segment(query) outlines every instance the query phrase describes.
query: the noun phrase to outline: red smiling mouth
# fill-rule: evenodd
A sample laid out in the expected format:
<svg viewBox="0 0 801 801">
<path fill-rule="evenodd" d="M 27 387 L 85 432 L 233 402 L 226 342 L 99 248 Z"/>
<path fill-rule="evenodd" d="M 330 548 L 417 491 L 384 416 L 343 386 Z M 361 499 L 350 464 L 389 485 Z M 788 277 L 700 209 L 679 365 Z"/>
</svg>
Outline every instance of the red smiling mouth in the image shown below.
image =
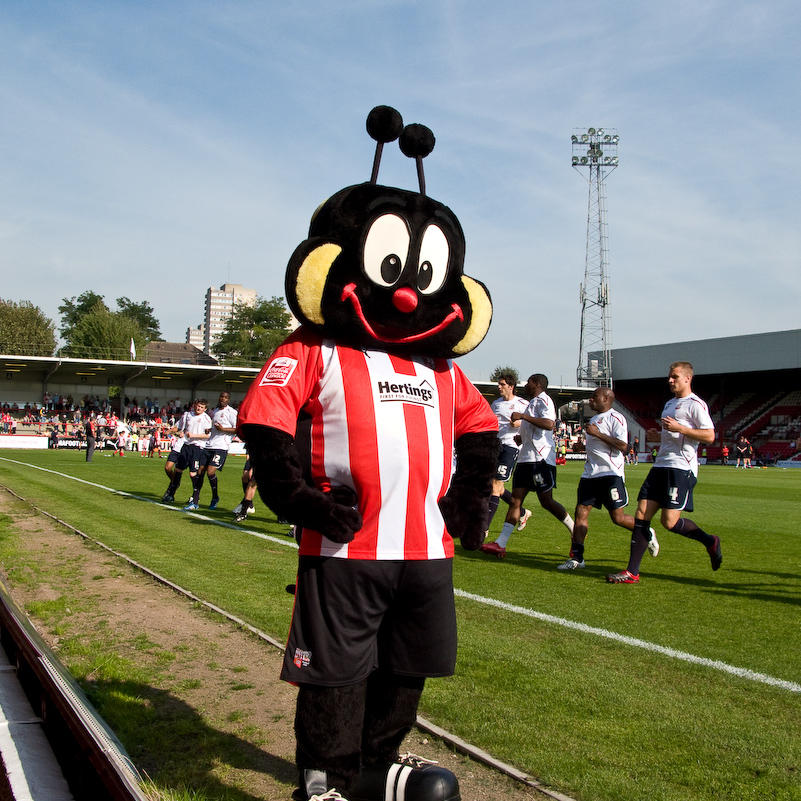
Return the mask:
<svg viewBox="0 0 801 801">
<path fill-rule="evenodd" d="M 391 336 L 387 333 L 379 334 L 375 327 L 367 320 L 359 299 L 356 294 L 356 283 L 349 283 L 342 290 L 341 301 L 350 301 L 358 318 L 369 335 L 378 341 L 391 344 L 407 343 L 422 340 L 439 333 L 456 320 L 463 320 L 464 316 L 460 306 L 454 302 L 451 306 L 452 310 L 439 324 L 425 331 L 404 336 Z"/>
</svg>

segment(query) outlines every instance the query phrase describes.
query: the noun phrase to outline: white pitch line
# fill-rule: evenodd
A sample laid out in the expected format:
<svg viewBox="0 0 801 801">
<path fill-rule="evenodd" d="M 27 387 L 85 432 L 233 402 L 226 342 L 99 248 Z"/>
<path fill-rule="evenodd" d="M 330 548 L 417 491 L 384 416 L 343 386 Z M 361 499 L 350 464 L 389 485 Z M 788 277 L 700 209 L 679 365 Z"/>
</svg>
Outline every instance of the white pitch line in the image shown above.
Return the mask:
<svg viewBox="0 0 801 801">
<path fill-rule="evenodd" d="M 156 505 L 174 512 L 183 512 L 183 509 L 156 501 L 131 493 L 113 488 L 43 467 L 22 462 L 4 457 L 0 457 L 0 461 L 6 461 L 11 463 L 49 473 L 103 490 L 117 495 L 131 498 Z M 271 535 L 265 534 L 230 523 L 205 516 L 196 512 L 185 512 L 185 514 L 206 523 L 230 529 L 297 550 L 298 546 L 294 539 L 281 538 Z"/>
<path fill-rule="evenodd" d="M 455 595 L 516 614 L 522 615 L 584 633 L 602 637 L 631 646 L 641 648 L 673 658 L 731 674 L 738 677 L 795 692 L 801 692 L 801 685 L 765 674 L 727 664 L 718 660 L 712 660 L 614 632 L 561 618 L 494 599 L 455 589 Z"/>
<path fill-rule="evenodd" d="M 800 684 L 724 663 L 718 660 L 712 660 L 614 632 L 561 618 L 494 599 L 481 596 L 455 588 L 454 592 L 456 596 L 567 628 L 605 638 L 690 663 L 721 671 L 748 680 L 757 682 L 787 690 L 791 692 L 801 693 Z M 105 490 L 114 494 L 130 497 L 177 511 L 179 509 L 136 495 L 45 468 L 6 458 L 0 456 L 0 460 L 43 471 Z M 216 520 L 189 511 L 187 514 L 212 524 L 231 529 L 273 542 L 297 549 L 296 543 Z"/>
</svg>

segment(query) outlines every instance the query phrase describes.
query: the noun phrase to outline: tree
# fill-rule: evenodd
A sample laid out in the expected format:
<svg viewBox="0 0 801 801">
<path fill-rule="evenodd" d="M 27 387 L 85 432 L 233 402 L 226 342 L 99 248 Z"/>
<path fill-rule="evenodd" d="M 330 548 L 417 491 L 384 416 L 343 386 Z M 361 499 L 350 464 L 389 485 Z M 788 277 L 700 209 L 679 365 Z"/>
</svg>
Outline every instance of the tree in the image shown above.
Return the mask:
<svg viewBox="0 0 801 801">
<path fill-rule="evenodd" d="M 108 310 L 103 297 L 88 289 L 76 298 L 63 298 L 63 304 L 57 308 L 62 316 L 60 334 L 68 343 L 71 339 L 72 331 L 82 317 L 95 307 L 97 303 L 100 303 Z"/>
<path fill-rule="evenodd" d="M 225 331 L 212 346 L 211 351 L 228 364 L 247 366 L 256 364 L 261 365 L 289 333 L 290 316 L 282 298 L 273 296 L 269 301 L 259 296 L 253 306 L 242 303 L 237 304 L 234 312 L 227 322 Z"/>
<path fill-rule="evenodd" d="M 490 381 L 497 382 L 502 374 L 511 374 L 514 378 L 514 385 L 516 386 L 519 382 L 519 376 L 518 372 L 515 368 L 506 366 L 497 366 L 490 376 Z"/>
<path fill-rule="evenodd" d="M 138 303 L 133 302 L 126 297 L 121 297 L 116 300 L 119 313 L 136 321 L 140 326 L 145 335 L 148 342 L 153 341 L 161 341 L 162 337 L 159 328 L 159 321 L 153 316 L 154 309 L 145 301 Z"/>
<path fill-rule="evenodd" d="M 110 312 L 101 299 L 72 326 L 68 343 L 62 350 L 63 355 L 78 358 L 122 360 L 129 358 L 131 338 L 138 352 L 143 352 L 147 339 L 144 331 L 136 320 L 119 312 Z"/>
<path fill-rule="evenodd" d="M 0 352 L 11 355 L 42 356 L 52 356 L 56 346 L 55 323 L 42 312 L 40 308 L 27 301 L 14 302 L 0 299 Z"/>
</svg>

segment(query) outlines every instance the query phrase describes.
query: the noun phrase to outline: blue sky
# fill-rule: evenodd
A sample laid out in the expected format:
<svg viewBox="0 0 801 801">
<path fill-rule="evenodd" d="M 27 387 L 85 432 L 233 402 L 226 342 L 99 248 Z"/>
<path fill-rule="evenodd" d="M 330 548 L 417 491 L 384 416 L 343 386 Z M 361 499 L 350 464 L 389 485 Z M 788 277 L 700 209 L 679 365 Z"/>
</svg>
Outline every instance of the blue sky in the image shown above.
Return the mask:
<svg viewBox="0 0 801 801">
<path fill-rule="evenodd" d="M 586 179 L 570 167 L 572 130 L 589 126 L 618 129 L 620 165 L 606 180 L 613 348 L 801 327 L 800 65 L 801 4 L 787 0 L 752 2 L 512 2 L 356 0 L 352 2 L 138 2 L 34 2 L 7 0 L 0 7 L 0 263 L 3 299 L 32 301 L 57 322 L 61 300 L 92 288 L 113 305 L 118 296 L 151 302 L 166 340 L 184 341 L 186 329 L 202 322 L 205 289 L 230 281 L 254 288 L 263 296 L 282 295 L 284 268 L 318 204 L 340 188 L 369 179 L 374 147 L 363 126 L 373 105 L 392 104 L 408 121 L 429 125 L 438 141 L 426 164 L 427 193 L 454 209 L 467 236 L 466 272 L 488 284 L 496 311 L 487 340 L 459 363 L 472 379 L 486 379 L 497 364 L 547 373 L 553 383 L 575 383 L 580 327 L 579 287 L 584 275 L 588 189 Z M 417 185 L 413 164 L 390 145 L 382 162 L 380 182 L 412 189 Z"/>
</svg>

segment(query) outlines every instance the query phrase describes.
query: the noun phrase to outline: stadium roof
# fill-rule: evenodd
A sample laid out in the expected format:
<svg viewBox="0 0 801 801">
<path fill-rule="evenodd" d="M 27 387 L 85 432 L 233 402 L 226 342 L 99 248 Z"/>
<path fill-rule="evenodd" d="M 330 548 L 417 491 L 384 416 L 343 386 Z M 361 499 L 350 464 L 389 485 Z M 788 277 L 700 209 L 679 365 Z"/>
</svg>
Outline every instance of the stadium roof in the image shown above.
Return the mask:
<svg viewBox="0 0 801 801">
<path fill-rule="evenodd" d="M 697 375 L 709 375 L 801 369 L 801 329 L 672 343 L 612 350 L 612 368 L 615 381 L 665 377 L 670 364 L 676 361 L 690 361 Z"/>
</svg>

